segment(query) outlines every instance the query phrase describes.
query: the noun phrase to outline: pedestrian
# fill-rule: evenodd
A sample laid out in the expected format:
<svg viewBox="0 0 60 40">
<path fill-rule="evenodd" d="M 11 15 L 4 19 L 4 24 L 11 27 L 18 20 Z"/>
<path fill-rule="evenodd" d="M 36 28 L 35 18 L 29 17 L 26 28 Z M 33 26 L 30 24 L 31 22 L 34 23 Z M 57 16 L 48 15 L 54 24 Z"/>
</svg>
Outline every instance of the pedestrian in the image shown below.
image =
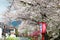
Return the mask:
<svg viewBox="0 0 60 40">
<path fill-rule="evenodd" d="M 6 27 L 4 26 L 2 35 L 5 36 L 7 35 L 5 35 L 6 31 Z"/>
<path fill-rule="evenodd" d="M 10 29 L 8 27 L 4 26 L 3 30 L 3 34 L 2 32 L 3 36 L 7 37 L 5 36 L 8 36 L 6 34 L 10 33 Z"/>
</svg>

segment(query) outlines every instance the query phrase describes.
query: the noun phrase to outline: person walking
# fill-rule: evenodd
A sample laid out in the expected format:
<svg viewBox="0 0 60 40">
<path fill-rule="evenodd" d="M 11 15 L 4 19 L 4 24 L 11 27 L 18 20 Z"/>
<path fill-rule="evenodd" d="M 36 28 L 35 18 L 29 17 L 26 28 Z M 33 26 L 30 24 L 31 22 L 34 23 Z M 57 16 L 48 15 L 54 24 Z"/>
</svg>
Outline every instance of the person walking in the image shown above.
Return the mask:
<svg viewBox="0 0 60 40">
<path fill-rule="evenodd" d="M 8 34 L 9 36 L 10 30 L 10 29 L 5 26 L 4 27 L 2 33 L 2 34 L 4 38 L 5 40 Z"/>
</svg>

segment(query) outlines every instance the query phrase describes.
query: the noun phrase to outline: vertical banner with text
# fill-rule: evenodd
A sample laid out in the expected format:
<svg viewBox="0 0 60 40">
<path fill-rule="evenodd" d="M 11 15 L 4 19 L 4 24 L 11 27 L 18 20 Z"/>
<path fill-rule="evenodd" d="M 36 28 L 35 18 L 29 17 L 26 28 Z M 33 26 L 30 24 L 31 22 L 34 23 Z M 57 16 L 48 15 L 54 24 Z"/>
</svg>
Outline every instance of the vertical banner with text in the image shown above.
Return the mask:
<svg viewBox="0 0 60 40">
<path fill-rule="evenodd" d="M 40 32 L 42 35 L 42 40 L 44 40 L 44 35 L 46 32 L 46 25 L 47 27 L 46 22 L 39 22 L 40 28 Z"/>
</svg>

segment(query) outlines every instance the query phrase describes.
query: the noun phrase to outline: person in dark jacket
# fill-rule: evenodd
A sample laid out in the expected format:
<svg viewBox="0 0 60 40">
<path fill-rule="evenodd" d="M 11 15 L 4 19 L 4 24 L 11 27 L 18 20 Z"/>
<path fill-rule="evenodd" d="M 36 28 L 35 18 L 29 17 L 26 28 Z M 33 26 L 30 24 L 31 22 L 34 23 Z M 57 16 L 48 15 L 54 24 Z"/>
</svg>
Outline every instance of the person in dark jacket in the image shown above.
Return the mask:
<svg viewBox="0 0 60 40">
<path fill-rule="evenodd" d="M 5 36 L 7 35 L 5 34 L 10 32 L 10 29 L 5 26 L 4 26 L 2 35 Z"/>
</svg>

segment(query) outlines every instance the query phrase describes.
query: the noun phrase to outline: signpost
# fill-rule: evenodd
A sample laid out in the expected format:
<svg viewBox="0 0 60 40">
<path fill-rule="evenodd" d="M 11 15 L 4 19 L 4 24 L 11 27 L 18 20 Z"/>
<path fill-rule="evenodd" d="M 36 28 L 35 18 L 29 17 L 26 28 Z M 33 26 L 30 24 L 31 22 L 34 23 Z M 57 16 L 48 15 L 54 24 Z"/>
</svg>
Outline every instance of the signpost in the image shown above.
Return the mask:
<svg viewBox="0 0 60 40">
<path fill-rule="evenodd" d="M 38 23 L 40 26 L 40 32 L 42 35 L 42 40 L 46 40 L 44 38 L 44 36 L 46 32 L 46 25 L 47 27 L 46 22 L 38 22 Z"/>
</svg>

